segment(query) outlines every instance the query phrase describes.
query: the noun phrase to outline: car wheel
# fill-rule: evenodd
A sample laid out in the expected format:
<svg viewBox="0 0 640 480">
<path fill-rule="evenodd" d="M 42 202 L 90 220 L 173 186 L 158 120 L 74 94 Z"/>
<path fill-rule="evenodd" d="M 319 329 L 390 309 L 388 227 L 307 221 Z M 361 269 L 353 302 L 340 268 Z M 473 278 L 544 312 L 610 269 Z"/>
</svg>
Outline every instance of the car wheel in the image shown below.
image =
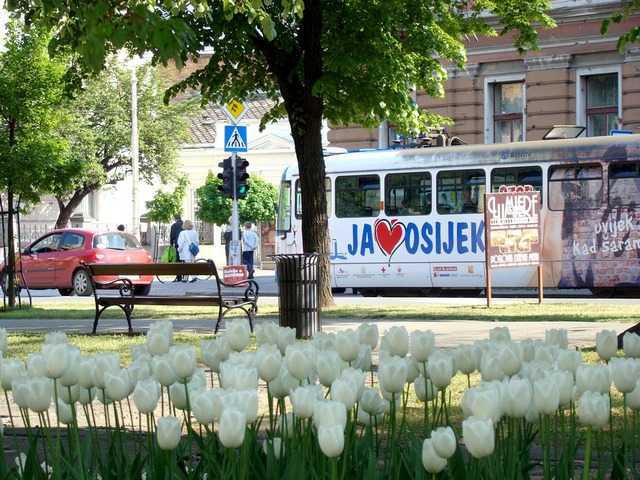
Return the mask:
<svg viewBox="0 0 640 480">
<path fill-rule="evenodd" d="M 74 289 L 70 288 L 59 288 L 58 290 L 60 295 L 63 296 L 73 296 L 75 292 L 74 293 Z"/>
<path fill-rule="evenodd" d="M 151 284 L 146 284 L 148 285 L 139 285 L 135 287 L 134 288 L 134 293 L 135 295 L 144 296 L 149 295 L 149 294 L 151 290 Z"/>
<path fill-rule="evenodd" d="M 78 296 L 90 296 L 93 292 L 91 282 L 87 273 L 85 270 L 78 270 L 73 277 L 73 288 L 75 292 Z"/>
<path fill-rule="evenodd" d="M 5 270 L 3 270 L 0 274 L 0 284 L 4 295 L 7 296 L 9 295 L 9 284 L 7 275 Z M 20 286 L 16 283 L 15 288 L 15 292 L 13 294 L 18 295 L 20 291 Z"/>
</svg>

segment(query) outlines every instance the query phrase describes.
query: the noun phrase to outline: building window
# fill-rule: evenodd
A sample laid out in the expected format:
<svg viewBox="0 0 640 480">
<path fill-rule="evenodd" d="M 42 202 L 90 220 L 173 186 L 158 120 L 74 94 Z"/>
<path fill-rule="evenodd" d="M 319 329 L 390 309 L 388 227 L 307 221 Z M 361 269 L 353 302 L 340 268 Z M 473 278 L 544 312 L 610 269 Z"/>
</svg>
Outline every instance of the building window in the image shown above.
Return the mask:
<svg viewBox="0 0 640 480">
<path fill-rule="evenodd" d="M 523 82 L 512 82 L 510 83 L 497 83 L 493 84 L 493 109 L 494 143 L 505 143 L 519 141 L 523 141 Z"/>
<path fill-rule="evenodd" d="M 586 104 L 587 136 L 602 136 L 609 135 L 610 131 L 618 127 L 618 74 L 608 74 L 606 75 L 597 75 L 586 77 Z"/>
</svg>

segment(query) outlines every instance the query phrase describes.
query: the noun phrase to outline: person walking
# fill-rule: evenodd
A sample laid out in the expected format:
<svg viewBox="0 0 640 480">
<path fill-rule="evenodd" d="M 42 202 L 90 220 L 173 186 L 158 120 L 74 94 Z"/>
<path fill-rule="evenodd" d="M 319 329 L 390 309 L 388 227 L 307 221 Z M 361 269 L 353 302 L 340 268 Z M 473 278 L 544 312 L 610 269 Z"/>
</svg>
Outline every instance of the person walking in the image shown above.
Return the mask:
<svg viewBox="0 0 640 480">
<path fill-rule="evenodd" d="M 248 277 L 250 279 L 254 278 L 254 252 L 258 247 L 259 239 L 257 234 L 253 231 L 251 222 L 245 222 L 244 226 L 245 228 L 242 236 L 243 240 L 243 250 L 242 254 L 243 264 L 246 265 Z"/>
<path fill-rule="evenodd" d="M 183 222 L 179 214 L 174 214 L 174 222 L 170 228 L 170 235 L 169 240 L 172 247 L 176 248 L 176 261 L 180 261 L 180 255 L 178 251 L 177 245 L 179 235 L 183 230 Z M 182 277 L 178 275 L 173 281 L 178 282 L 182 281 Z"/>
<path fill-rule="evenodd" d="M 183 224 L 183 229 L 178 236 L 177 245 L 177 249 L 179 256 L 181 262 L 191 262 L 195 261 L 195 255 L 192 253 L 190 248 L 192 243 L 199 248 L 199 242 L 198 233 L 193 228 L 193 223 L 189 220 L 185 220 Z M 182 282 L 188 282 L 186 281 L 195 282 L 198 278 L 194 275 L 190 281 L 188 277 L 182 277 Z"/>
</svg>

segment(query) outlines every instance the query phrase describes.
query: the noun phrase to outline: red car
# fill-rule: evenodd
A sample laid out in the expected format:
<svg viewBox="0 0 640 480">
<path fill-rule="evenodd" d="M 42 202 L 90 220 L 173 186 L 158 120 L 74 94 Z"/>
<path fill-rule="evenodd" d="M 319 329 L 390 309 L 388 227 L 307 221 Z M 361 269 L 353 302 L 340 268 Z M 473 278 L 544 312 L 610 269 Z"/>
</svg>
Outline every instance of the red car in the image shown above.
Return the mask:
<svg viewBox="0 0 640 480">
<path fill-rule="evenodd" d="M 82 296 L 92 295 L 92 286 L 88 275 L 80 262 L 91 263 L 151 263 L 153 260 L 149 252 L 143 249 L 139 241 L 134 235 L 120 231 L 101 231 L 86 229 L 73 228 L 55 230 L 41 237 L 26 247 L 20 255 L 16 255 L 16 274 L 20 287 L 34 290 L 49 289 L 57 289 L 63 297 L 75 294 Z M 132 279 L 136 295 L 146 295 L 150 292 L 153 276 L 142 276 Z M 1 265 L 1 286 L 6 295 L 6 260 Z M 101 277 L 100 281 L 107 281 L 116 277 Z"/>
</svg>

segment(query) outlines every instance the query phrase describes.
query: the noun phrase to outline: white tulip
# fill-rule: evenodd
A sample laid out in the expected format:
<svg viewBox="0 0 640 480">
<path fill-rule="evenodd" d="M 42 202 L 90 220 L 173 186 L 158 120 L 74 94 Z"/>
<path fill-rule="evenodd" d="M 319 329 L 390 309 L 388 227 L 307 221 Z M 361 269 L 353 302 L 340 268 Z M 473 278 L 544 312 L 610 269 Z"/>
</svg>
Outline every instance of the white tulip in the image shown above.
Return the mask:
<svg viewBox="0 0 640 480">
<path fill-rule="evenodd" d="M 286 351 L 287 346 L 296 343 L 296 329 L 292 329 L 291 327 L 278 327 L 276 331 L 276 343 L 282 355 L 284 356 Z"/>
<path fill-rule="evenodd" d="M 633 410 L 638 411 L 640 410 L 640 378 L 636 382 L 635 388 L 630 392 L 625 395 L 627 407 Z"/>
<path fill-rule="evenodd" d="M 508 416 L 512 418 L 524 418 L 533 403 L 533 388 L 529 379 L 525 378 L 512 377 L 508 380 L 505 395 L 506 406 L 505 411 Z"/>
<path fill-rule="evenodd" d="M 317 431 L 318 442 L 322 451 L 327 457 L 332 458 L 339 456 L 344 449 L 345 440 L 344 429 L 341 425 L 336 424 L 328 426 L 321 425 Z"/>
<path fill-rule="evenodd" d="M 282 355 L 275 344 L 267 344 L 260 346 L 256 353 L 256 359 L 258 376 L 264 381 L 268 383 L 275 379 L 279 373 L 282 362 Z"/>
<path fill-rule="evenodd" d="M 566 329 L 549 329 L 545 331 L 545 339 L 546 343 L 558 346 L 559 348 L 564 350 L 568 348 L 568 335 Z"/>
<path fill-rule="evenodd" d="M 482 458 L 491 455 L 495 448 L 495 434 L 493 426 L 493 421 L 489 418 L 472 416 L 462 421 L 462 432 L 465 444 L 470 454 L 476 458 Z"/>
<path fill-rule="evenodd" d="M 248 319 L 243 317 L 239 317 L 232 320 L 226 320 L 226 328 L 225 335 L 228 339 L 231 349 L 237 352 L 244 351 L 250 340 L 250 327 Z"/>
<path fill-rule="evenodd" d="M 181 420 L 173 416 L 166 416 L 158 418 L 156 429 L 156 437 L 160 448 L 164 450 L 172 450 L 177 447 L 180 441 L 182 432 L 182 424 Z"/>
<path fill-rule="evenodd" d="M 257 389 L 259 380 L 258 376 L 258 372 L 256 368 L 250 368 L 229 364 L 228 362 L 224 362 L 221 366 L 220 371 L 220 383 L 222 388 L 227 389 L 231 389 L 241 390 L 248 389 Z"/>
<path fill-rule="evenodd" d="M 52 344 L 45 344 L 42 348 L 42 356 L 44 361 L 45 375 L 49 378 L 54 379 L 58 379 L 64 375 L 69 367 L 69 346 L 65 341 L 64 343 Z"/>
<path fill-rule="evenodd" d="M 319 351 L 317 355 L 316 364 L 316 369 L 320 383 L 325 387 L 329 387 L 333 382 L 341 373 L 340 358 L 337 352 L 328 350 L 330 351 Z"/>
<path fill-rule="evenodd" d="M 640 359 L 632 358 L 621 358 L 615 357 L 611 359 L 612 369 L 612 377 L 613 383 L 618 391 L 622 393 L 628 393 L 634 390 L 638 378 L 640 378 Z"/>
<path fill-rule="evenodd" d="M 433 474 L 439 473 L 445 469 L 447 465 L 447 459 L 441 456 L 435 451 L 433 439 L 432 438 L 428 438 L 423 441 L 422 451 L 422 455 L 421 455 L 423 466 L 428 473 Z"/>
<path fill-rule="evenodd" d="M 511 340 L 510 329 L 506 326 L 502 327 L 496 327 L 490 330 L 489 335 L 490 340 L 497 342 L 506 341 Z"/>
<path fill-rule="evenodd" d="M 231 347 L 226 336 L 220 336 L 213 339 L 202 340 L 200 344 L 202 361 L 212 372 L 220 373 L 220 365 L 229 358 L 231 351 Z"/>
<path fill-rule="evenodd" d="M 346 427 L 347 417 L 346 409 L 342 403 L 331 400 L 316 400 L 314 406 L 313 423 L 316 428 L 323 426 L 330 426 L 338 424 L 344 429 Z"/>
<path fill-rule="evenodd" d="M 622 340 L 623 342 L 623 351 L 627 357 L 636 358 L 640 358 L 640 335 L 632 332 L 626 332 L 623 336 Z"/>
<path fill-rule="evenodd" d="M 454 455 L 457 445 L 455 434 L 450 426 L 445 427 L 440 427 L 430 433 L 433 441 L 433 447 L 437 455 L 443 458 L 448 459 Z"/>
<path fill-rule="evenodd" d="M 346 329 L 336 333 L 335 348 L 341 360 L 345 362 L 350 363 L 356 360 L 358 356 L 360 344 L 356 330 L 351 329 Z"/>
<path fill-rule="evenodd" d="M 322 385 L 309 385 L 302 387 L 298 387 L 292 390 L 290 394 L 290 399 L 294 414 L 299 418 L 307 419 L 312 417 L 314 412 L 315 401 L 322 399 L 323 393 Z"/>
<path fill-rule="evenodd" d="M 356 330 L 358 335 L 358 339 L 361 344 L 370 346 L 372 350 L 375 349 L 379 341 L 379 333 L 377 324 L 361 323 Z"/>
<path fill-rule="evenodd" d="M 172 346 L 169 351 L 171 358 L 171 363 L 174 371 L 180 381 L 188 381 L 195 372 L 196 368 L 196 351 L 194 346 L 186 344 L 179 344 L 181 345 Z"/>
<path fill-rule="evenodd" d="M 603 330 L 596 333 L 596 350 L 598 354 L 603 360 L 608 361 L 614 356 L 616 355 L 618 348 L 618 342 L 616 332 L 612 330 Z"/>
<path fill-rule="evenodd" d="M 115 401 L 120 401 L 127 397 L 131 392 L 132 387 L 128 371 L 127 369 L 121 369 L 116 372 L 105 372 L 105 394 L 111 399 Z"/>
<path fill-rule="evenodd" d="M 590 390 L 602 393 L 608 393 L 611 387 L 611 370 L 610 365 L 604 365 L 600 364 L 594 365 L 583 365 L 585 364 L 579 366 L 576 372 L 576 385 L 577 393 L 579 396 L 586 391 Z"/>
<path fill-rule="evenodd" d="M 381 350 L 386 352 L 391 356 L 405 357 L 409 351 L 409 336 L 405 326 L 394 326 L 384 333 L 381 346 Z"/>
<path fill-rule="evenodd" d="M 295 343 L 287 346 L 285 352 L 283 359 L 283 363 L 287 368 L 290 374 L 299 381 L 307 379 L 313 375 L 314 373 L 316 361 L 316 349 L 309 343 Z"/>
<path fill-rule="evenodd" d="M 149 414 L 154 411 L 158 404 L 161 394 L 160 384 L 153 378 L 148 378 L 150 379 L 141 380 L 137 382 L 132 394 L 132 398 L 134 403 L 142 415 Z"/>
<path fill-rule="evenodd" d="M 247 420 L 245 414 L 238 408 L 231 406 L 227 406 L 222 411 L 222 415 L 220 415 L 220 421 L 218 427 L 218 437 L 223 445 L 227 448 L 238 448 L 244 442 L 244 438 L 247 427 Z"/>
<path fill-rule="evenodd" d="M 259 346 L 262 346 L 270 344 L 277 346 L 278 330 L 278 326 L 274 321 L 269 321 L 255 326 L 255 331 L 256 341 Z"/>
<path fill-rule="evenodd" d="M 580 421 L 586 425 L 590 425 L 596 429 L 600 429 L 608 423 L 610 412 L 610 402 L 608 394 L 602 394 L 598 392 L 586 391 L 579 398 L 577 411 Z"/>
<path fill-rule="evenodd" d="M 434 386 L 430 379 L 421 375 L 416 378 L 414 382 L 414 390 L 418 399 L 422 402 L 432 401 L 436 399 L 439 391 L 437 387 Z"/>
<path fill-rule="evenodd" d="M 169 353 L 152 357 L 151 369 L 154 377 L 162 386 L 167 387 L 171 385 L 177 381 L 177 376 L 173 368 L 171 360 L 171 356 Z"/>
<path fill-rule="evenodd" d="M 422 363 L 428 361 L 429 357 L 435 350 L 435 335 L 432 331 L 429 330 L 425 331 L 415 331 L 411 333 L 410 340 L 410 349 L 411 357 L 415 359 L 415 361 Z"/>
<path fill-rule="evenodd" d="M 556 361 L 557 366 L 559 369 L 569 371 L 573 376 L 575 378 L 578 366 L 582 363 L 582 351 L 574 349 L 570 350 L 559 350 Z"/>
<path fill-rule="evenodd" d="M 330 390 L 330 399 L 342 403 L 345 407 L 347 411 L 351 410 L 356 403 L 357 391 L 352 382 L 346 379 L 340 377 L 333 381 Z"/>
<path fill-rule="evenodd" d="M 442 350 L 438 350 L 431 355 L 427 364 L 427 371 L 430 379 L 435 386 L 440 389 L 444 389 L 450 384 L 454 374 L 453 359 L 449 354 Z"/>
<path fill-rule="evenodd" d="M 534 406 L 537 412 L 542 415 L 552 415 L 557 411 L 560 405 L 560 389 L 558 384 L 550 377 L 544 377 L 546 378 L 536 380 L 533 384 L 533 400 Z"/>
<path fill-rule="evenodd" d="M 396 356 L 392 356 L 381 362 L 378 368 L 378 377 L 381 389 L 385 390 L 390 393 L 399 393 L 403 391 L 407 376 L 407 365 L 403 358 Z"/>
</svg>

